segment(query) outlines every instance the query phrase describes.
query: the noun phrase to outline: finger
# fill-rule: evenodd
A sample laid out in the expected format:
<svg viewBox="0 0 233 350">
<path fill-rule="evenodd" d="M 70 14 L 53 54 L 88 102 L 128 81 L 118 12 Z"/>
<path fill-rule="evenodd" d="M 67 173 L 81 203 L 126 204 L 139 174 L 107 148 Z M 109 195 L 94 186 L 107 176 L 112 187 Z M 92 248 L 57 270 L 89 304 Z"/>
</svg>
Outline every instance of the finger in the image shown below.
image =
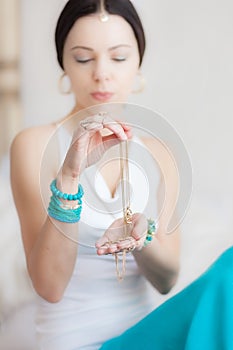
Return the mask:
<svg viewBox="0 0 233 350">
<path fill-rule="evenodd" d="M 116 120 L 116 122 L 117 122 L 121 125 L 125 132 L 130 131 L 132 131 L 132 127 L 124 122 L 120 120 Z"/>
<path fill-rule="evenodd" d="M 76 136 L 80 136 L 80 132 L 82 135 L 88 132 L 92 132 L 93 133 L 97 131 L 99 131 L 104 128 L 103 121 L 104 117 L 103 116 L 98 114 L 99 115 L 93 115 L 81 120 L 79 124 L 80 127 L 77 132 L 78 135 Z"/>
<path fill-rule="evenodd" d="M 117 246 L 117 244 L 113 243 L 111 244 L 106 244 L 97 249 L 97 254 L 100 255 L 104 255 L 116 253 L 120 251 Z"/>
<path fill-rule="evenodd" d="M 128 139 L 131 139 L 133 135 L 132 133 L 132 129 L 131 125 L 127 124 L 124 122 L 120 120 L 116 119 L 117 122 L 121 125 L 124 130 L 124 131 L 126 134 Z"/>
<path fill-rule="evenodd" d="M 104 255 L 109 254 L 108 249 L 108 248 L 104 246 L 102 247 L 97 249 L 97 254 L 100 255 Z"/>
<path fill-rule="evenodd" d="M 94 116 L 85 118 L 84 120 L 81 120 L 80 125 L 81 128 L 76 132 L 75 137 L 75 141 L 76 139 L 86 135 L 84 134 L 86 134 L 91 132 L 92 134 L 105 128 L 106 128 L 114 134 L 112 135 L 107 135 L 111 137 L 105 138 L 105 140 L 114 140 L 114 143 L 117 144 L 117 142 L 115 142 L 114 138 L 120 140 L 126 140 L 131 136 L 129 131 L 127 131 L 128 129 L 127 127 L 125 132 L 123 127 L 118 123 L 112 119 L 108 117 L 104 117 L 101 115 L 96 115 Z M 115 144 L 111 144 L 111 146 L 113 145 Z"/>
<path fill-rule="evenodd" d="M 106 242 L 103 244 L 99 246 L 96 242 L 97 254 L 100 255 L 107 254 L 111 254 L 110 247 L 111 247 L 111 243 L 110 243 L 108 238 L 107 237 L 107 242 Z M 101 238 L 103 238 L 102 241 L 104 241 L 104 237 Z"/>
<path fill-rule="evenodd" d="M 103 126 L 113 132 L 118 138 L 122 140 L 126 140 L 128 139 L 124 129 L 120 123 L 108 117 L 104 117 L 103 122 Z"/>
<path fill-rule="evenodd" d="M 127 249 L 135 246 L 136 240 L 132 237 L 127 237 L 127 238 L 118 242 L 117 241 L 117 246 L 119 250 Z"/>
<path fill-rule="evenodd" d="M 97 241 L 95 245 L 97 249 L 98 248 L 105 246 L 103 245 L 109 244 L 109 238 L 105 235 L 103 236 Z"/>
<path fill-rule="evenodd" d="M 112 135 L 105 136 L 102 138 L 103 142 L 104 151 L 106 152 L 107 150 L 116 145 L 117 145 L 121 142 L 123 142 L 118 138 L 117 138 L 115 134 L 110 134 Z"/>
<path fill-rule="evenodd" d="M 116 243 L 113 243 L 109 245 L 109 247 L 108 252 L 112 254 L 118 252 L 119 251 L 118 247 Z"/>
<path fill-rule="evenodd" d="M 71 145 L 75 147 L 76 146 L 79 144 L 86 143 L 90 137 L 90 133 L 94 133 L 96 131 L 94 130 L 89 130 L 85 128 L 85 130 L 80 124 L 79 126 L 73 133 L 72 142 L 71 140 Z"/>
<path fill-rule="evenodd" d="M 127 140 L 131 135 L 130 133 L 131 127 L 122 122 L 119 122 L 109 117 L 106 114 L 100 113 L 99 114 L 85 118 L 85 119 L 81 120 L 80 125 L 85 131 L 98 131 L 104 128 L 108 129 L 116 135 L 119 139 L 123 140 Z"/>
</svg>

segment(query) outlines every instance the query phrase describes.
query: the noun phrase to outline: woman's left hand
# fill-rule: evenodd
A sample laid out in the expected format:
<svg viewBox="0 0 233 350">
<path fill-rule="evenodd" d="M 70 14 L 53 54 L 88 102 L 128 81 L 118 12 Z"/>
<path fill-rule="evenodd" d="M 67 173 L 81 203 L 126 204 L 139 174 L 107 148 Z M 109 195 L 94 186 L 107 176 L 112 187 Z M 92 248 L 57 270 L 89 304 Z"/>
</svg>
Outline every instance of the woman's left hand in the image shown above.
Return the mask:
<svg viewBox="0 0 233 350">
<path fill-rule="evenodd" d="M 124 218 L 116 219 L 111 225 L 105 232 L 103 236 L 96 242 L 97 254 L 99 255 L 103 255 L 116 253 L 125 250 L 128 252 L 135 250 L 133 249 L 139 250 L 142 248 L 147 232 L 147 225 L 148 227 L 147 219 L 144 214 L 138 213 L 132 214 L 132 223 L 126 225 Z"/>
</svg>

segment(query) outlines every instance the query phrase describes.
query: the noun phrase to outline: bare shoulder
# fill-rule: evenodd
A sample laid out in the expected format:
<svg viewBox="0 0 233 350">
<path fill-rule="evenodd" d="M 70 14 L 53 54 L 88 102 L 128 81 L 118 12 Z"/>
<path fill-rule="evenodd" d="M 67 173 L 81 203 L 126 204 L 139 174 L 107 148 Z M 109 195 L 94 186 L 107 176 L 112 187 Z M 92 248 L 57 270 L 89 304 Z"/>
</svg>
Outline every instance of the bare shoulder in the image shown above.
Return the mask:
<svg viewBox="0 0 233 350">
<path fill-rule="evenodd" d="M 49 124 L 36 127 L 27 128 L 18 133 L 12 142 L 10 151 L 11 167 L 19 172 L 23 172 L 27 169 L 28 172 L 35 170 L 35 172 L 40 163 L 43 153 L 46 147 L 49 143 L 56 130 L 56 124 Z"/>
<path fill-rule="evenodd" d="M 44 147 L 49 140 L 51 136 L 52 136 L 56 129 L 56 128 L 55 124 L 46 124 L 48 125 L 44 125 L 35 127 L 27 128 L 18 133 L 15 137 L 11 145 L 11 153 L 15 154 L 15 151 L 18 155 L 23 148 L 24 152 L 25 150 L 29 150 L 29 152 L 32 147 L 34 151 L 38 151 Z"/>
<path fill-rule="evenodd" d="M 38 188 L 39 179 L 41 168 L 41 164 L 44 152 L 50 140 L 56 129 L 55 123 L 41 126 L 29 128 L 22 131 L 18 134 L 16 136 L 11 144 L 10 157 L 11 181 L 14 193 L 16 190 L 19 192 L 27 191 L 27 188 Z M 52 158 L 50 162 L 48 171 L 48 175 L 51 173 L 55 163 L 52 156 Z"/>
</svg>

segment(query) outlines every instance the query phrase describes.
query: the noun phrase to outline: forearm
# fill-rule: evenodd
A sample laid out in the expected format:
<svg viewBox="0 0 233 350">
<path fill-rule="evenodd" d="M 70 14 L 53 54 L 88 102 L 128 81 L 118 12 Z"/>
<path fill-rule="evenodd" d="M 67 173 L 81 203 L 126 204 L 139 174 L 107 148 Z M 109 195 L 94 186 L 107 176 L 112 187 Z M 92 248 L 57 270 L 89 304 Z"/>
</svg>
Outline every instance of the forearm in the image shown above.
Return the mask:
<svg viewBox="0 0 233 350">
<path fill-rule="evenodd" d="M 155 237 L 151 243 L 146 247 L 143 248 L 139 251 L 134 250 L 133 254 L 136 261 L 141 271 L 150 282 L 160 293 L 164 294 L 168 293 L 175 283 L 177 279 L 179 271 L 179 250 L 175 248 L 171 248 Z"/>
<path fill-rule="evenodd" d="M 77 244 L 75 243 L 78 239 L 78 223 L 66 223 L 59 221 L 47 216 L 47 217 L 39 233 L 28 258 L 28 269 L 34 286 L 39 295 L 52 302 L 58 301 L 62 296 L 67 285 L 71 277 L 76 259 L 77 253 Z M 78 184 L 76 180 L 71 181 L 64 178 L 62 183 L 60 175 L 57 179 L 57 186 L 68 193 L 76 193 Z M 77 201 L 71 201 L 71 203 L 64 201 L 64 204 L 75 205 Z"/>
<path fill-rule="evenodd" d="M 48 216 L 29 255 L 27 260 L 28 270 L 34 287 L 37 293 L 42 297 L 51 302 L 55 302 L 60 300 L 69 281 L 73 271 L 77 255 L 77 244 L 66 237 L 63 233 L 68 232 L 69 228 L 69 236 L 74 236 L 74 230 L 77 236 L 78 224 L 64 224 L 57 226 L 53 223 Z"/>
</svg>

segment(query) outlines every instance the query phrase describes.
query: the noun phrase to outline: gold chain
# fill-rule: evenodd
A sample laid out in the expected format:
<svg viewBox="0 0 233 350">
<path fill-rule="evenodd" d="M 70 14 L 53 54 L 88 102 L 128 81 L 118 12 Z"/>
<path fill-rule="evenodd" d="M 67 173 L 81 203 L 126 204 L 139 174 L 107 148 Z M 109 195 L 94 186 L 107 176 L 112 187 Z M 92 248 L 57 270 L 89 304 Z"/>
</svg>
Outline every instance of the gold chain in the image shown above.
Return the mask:
<svg viewBox="0 0 233 350">
<path fill-rule="evenodd" d="M 129 154 L 128 149 L 128 141 L 124 141 L 120 143 L 120 176 L 121 180 L 122 202 L 122 206 L 124 222 L 124 232 L 123 239 L 127 238 L 129 234 L 128 230 L 130 225 L 132 224 L 132 212 L 130 208 L 130 202 L 129 169 L 128 158 Z M 118 252 L 114 253 L 115 257 L 116 269 L 117 277 L 119 281 L 123 280 L 125 274 L 126 268 L 126 248 L 122 252 L 122 272 L 119 271 L 119 265 Z"/>
</svg>

